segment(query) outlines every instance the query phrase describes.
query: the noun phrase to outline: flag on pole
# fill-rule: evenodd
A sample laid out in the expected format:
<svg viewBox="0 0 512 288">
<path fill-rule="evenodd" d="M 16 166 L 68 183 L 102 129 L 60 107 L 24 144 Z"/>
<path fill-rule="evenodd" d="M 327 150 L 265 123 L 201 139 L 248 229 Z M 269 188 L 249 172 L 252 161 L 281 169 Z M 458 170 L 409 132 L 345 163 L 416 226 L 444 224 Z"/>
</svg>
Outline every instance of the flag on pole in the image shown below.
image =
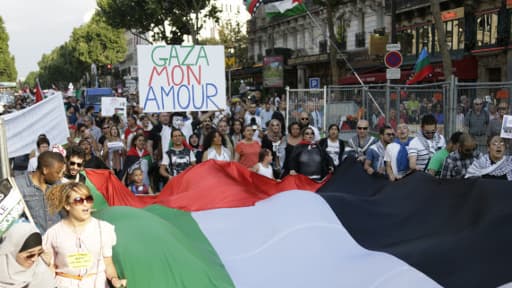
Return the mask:
<svg viewBox="0 0 512 288">
<path fill-rule="evenodd" d="M 417 60 L 413 70 L 414 70 L 414 76 L 406 82 L 406 85 L 409 85 L 414 84 L 422 80 L 427 77 L 427 76 L 433 72 L 433 67 L 430 63 L 428 52 L 426 48 L 427 47 L 424 47 L 421 52 Z"/>
<path fill-rule="evenodd" d="M 251 15 L 252 16 L 254 16 L 259 7 L 263 4 L 263 0 L 245 0 L 245 4 L 248 11 Z"/>
<path fill-rule="evenodd" d="M 35 96 L 35 103 L 37 103 L 43 100 L 43 95 L 41 87 L 38 79 L 36 79 Z"/>
<path fill-rule="evenodd" d="M 265 11 L 267 16 L 271 18 L 278 16 L 282 16 L 287 17 L 296 15 L 306 12 L 305 8 L 303 4 L 303 0 L 282 0 L 278 1 L 269 2 L 265 3 Z"/>
</svg>

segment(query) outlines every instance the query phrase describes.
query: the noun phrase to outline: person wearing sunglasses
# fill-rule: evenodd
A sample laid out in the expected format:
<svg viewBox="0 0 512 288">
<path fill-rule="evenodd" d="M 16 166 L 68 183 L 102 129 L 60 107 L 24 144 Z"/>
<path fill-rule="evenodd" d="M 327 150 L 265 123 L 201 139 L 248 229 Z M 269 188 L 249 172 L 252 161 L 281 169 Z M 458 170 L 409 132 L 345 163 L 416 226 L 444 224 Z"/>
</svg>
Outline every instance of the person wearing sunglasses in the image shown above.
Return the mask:
<svg viewBox="0 0 512 288">
<path fill-rule="evenodd" d="M 66 170 L 63 177 L 62 181 L 63 183 L 71 181 L 85 183 L 86 179 L 84 175 L 80 173 L 83 169 L 83 167 L 85 160 L 85 151 L 81 147 L 77 145 L 72 145 L 74 146 L 69 147 L 66 154 Z"/>
<path fill-rule="evenodd" d="M 466 172 L 465 178 L 479 177 L 512 181 L 512 158 L 510 155 L 506 155 L 506 145 L 505 140 L 498 135 L 493 135 L 488 138 L 488 153 L 473 162 Z"/>
<path fill-rule="evenodd" d="M 427 114 L 422 117 L 421 122 L 421 129 L 417 133 L 415 138 L 409 143 L 408 150 L 409 166 L 412 171 L 418 170 L 419 171 L 425 171 L 433 155 L 438 151 L 444 148 L 446 144 L 444 137 L 437 132 L 437 125 L 436 118 L 431 114 Z"/>
<path fill-rule="evenodd" d="M 2 237 L 0 244 L 0 287 L 16 287 L 39 288 L 55 288 L 55 283 L 50 270 L 41 257 L 44 252 L 42 245 L 42 239 L 41 235 L 31 223 L 20 222 L 13 225 Z"/>
<path fill-rule="evenodd" d="M 77 182 L 70 182 L 52 187 L 46 195 L 49 211 L 54 214 L 63 212 L 67 215 L 59 222 L 48 230 L 43 237 L 43 247 L 49 254 L 48 264 L 54 272 L 57 287 L 80 287 L 87 288 L 106 287 L 108 281 L 115 287 L 126 287 L 126 279 L 119 279 L 112 257 L 112 249 L 116 242 L 116 235 L 114 226 L 104 221 L 97 219 L 91 216 L 94 200 L 87 185 Z"/>
<path fill-rule="evenodd" d="M 392 142 L 395 136 L 393 128 L 388 125 L 384 125 L 386 126 L 380 128 L 379 135 L 380 141 L 370 146 L 366 154 L 366 158 L 364 164 L 364 170 L 370 175 L 376 174 L 381 175 L 386 175 L 386 168 L 384 158 L 386 146 Z"/>
<path fill-rule="evenodd" d="M 311 124 L 311 119 L 310 115 L 306 112 L 301 112 L 300 114 L 299 123 L 301 130 L 305 129 L 306 128 L 311 128 L 315 134 L 313 139 L 316 143 L 317 142 L 321 139 L 319 130 Z"/>
<path fill-rule="evenodd" d="M 357 128 L 356 132 L 357 134 L 350 139 L 347 144 L 347 152 L 354 154 L 355 158 L 359 161 L 364 163 L 366 156 L 366 152 L 369 147 L 374 144 L 378 142 L 378 139 L 368 134 L 369 122 L 362 119 L 357 122 Z"/>
<path fill-rule="evenodd" d="M 467 133 L 463 133 L 459 139 L 459 144 L 457 150 L 451 152 L 445 160 L 439 178 L 444 179 L 461 179 L 465 177 L 467 169 L 471 166 L 474 161 L 480 157 L 480 153 L 477 149 L 477 146 L 475 140 L 471 135 Z"/>
</svg>

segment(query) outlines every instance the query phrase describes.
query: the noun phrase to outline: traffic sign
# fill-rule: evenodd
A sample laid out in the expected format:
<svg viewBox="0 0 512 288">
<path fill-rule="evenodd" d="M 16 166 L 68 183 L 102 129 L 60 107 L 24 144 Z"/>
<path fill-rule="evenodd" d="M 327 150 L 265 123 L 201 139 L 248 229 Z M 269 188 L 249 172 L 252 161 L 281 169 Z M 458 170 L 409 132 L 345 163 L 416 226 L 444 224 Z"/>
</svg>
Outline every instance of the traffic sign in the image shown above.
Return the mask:
<svg viewBox="0 0 512 288">
<path fill-rule="evenodd" d="M 402 54 L 398 51 L 390 51 L 385 55 L 384 59 L 385 65 L 389 68 L 399 68 L 401 65 L 403 61 L 403 59 Z"/>
<path fill-rule="evenodd" d="M 314 78 L 309 78 L 309 88 L 312 89 L 320 89 L 320 78 L 316 77 Z"/>
<path fill-rule="evenodd" d="M 387 44 L 386 46 L 386 50 L 389 51 L 397 51 L 401 50 L 401 46 L 400 43 L 393 43 L 391 44 Z"/>
<path fill-rule="evenodd" d="M 391 69 L 387 69 L 386 72 L 386 79 L 389 80 L 394 80 L 401 79 L 401 69 L 393 68 Z"/>
</svg>

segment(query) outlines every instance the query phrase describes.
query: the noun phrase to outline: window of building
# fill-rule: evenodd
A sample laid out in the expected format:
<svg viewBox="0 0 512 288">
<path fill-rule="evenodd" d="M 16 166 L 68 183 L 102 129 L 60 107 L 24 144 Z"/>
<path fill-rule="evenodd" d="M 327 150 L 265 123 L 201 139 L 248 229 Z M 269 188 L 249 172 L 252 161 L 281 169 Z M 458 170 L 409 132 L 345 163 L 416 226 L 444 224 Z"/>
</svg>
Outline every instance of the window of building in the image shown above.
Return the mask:
<svg viewBox="0 0 512 288">
<path fill-rule="evenodd" d="M 453 20 L 444 22 L 446 38 L 446 43 L 449 50 L 460 50 L 464 49 L 464 23 L 463 19 L 455 19 Z"/>
<path fill-rule="evenodd" d="M 498 11 L 488 11 L 476 16 L 477 30 L 476 37 L 477 41 L 476 46 L 479 47 L 483 47 L 496 45 L 497 41 L 498 23 Z"/>
</svg>

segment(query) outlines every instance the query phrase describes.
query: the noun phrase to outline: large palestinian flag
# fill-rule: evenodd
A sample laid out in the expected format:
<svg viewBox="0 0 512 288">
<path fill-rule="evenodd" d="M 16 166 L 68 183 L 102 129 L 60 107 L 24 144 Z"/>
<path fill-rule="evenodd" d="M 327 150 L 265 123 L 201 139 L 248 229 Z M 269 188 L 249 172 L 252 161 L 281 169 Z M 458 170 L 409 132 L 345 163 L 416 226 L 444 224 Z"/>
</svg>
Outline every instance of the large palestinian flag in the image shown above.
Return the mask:
<svg viewBox="0 0 512 288">
<path fill-rule="evenodd" d="M 488 180 L 439 181 L 419 172 L 395 183 L 366 175 L 358 163 L 346 161 L 326 183 L 315 183 L 302 176 L 290 176 L 279 183 L 251 172 L 236 163 L 217 162 L 210 160 L 186 171 L 171 181 L 158 196 L 133 196 L 109 171 L 85 170 L 95 197 L 96 216 L 114 224 L 119 239 L 113 254 L 120 275 L 128 279 L 129 287 L 402 287 L 496 287 L 512 281 L 508 260 L 512 258 L 512 233 L 508 227 L 512 219 L 511 186 L 508 182 Z"/>
</svg>

